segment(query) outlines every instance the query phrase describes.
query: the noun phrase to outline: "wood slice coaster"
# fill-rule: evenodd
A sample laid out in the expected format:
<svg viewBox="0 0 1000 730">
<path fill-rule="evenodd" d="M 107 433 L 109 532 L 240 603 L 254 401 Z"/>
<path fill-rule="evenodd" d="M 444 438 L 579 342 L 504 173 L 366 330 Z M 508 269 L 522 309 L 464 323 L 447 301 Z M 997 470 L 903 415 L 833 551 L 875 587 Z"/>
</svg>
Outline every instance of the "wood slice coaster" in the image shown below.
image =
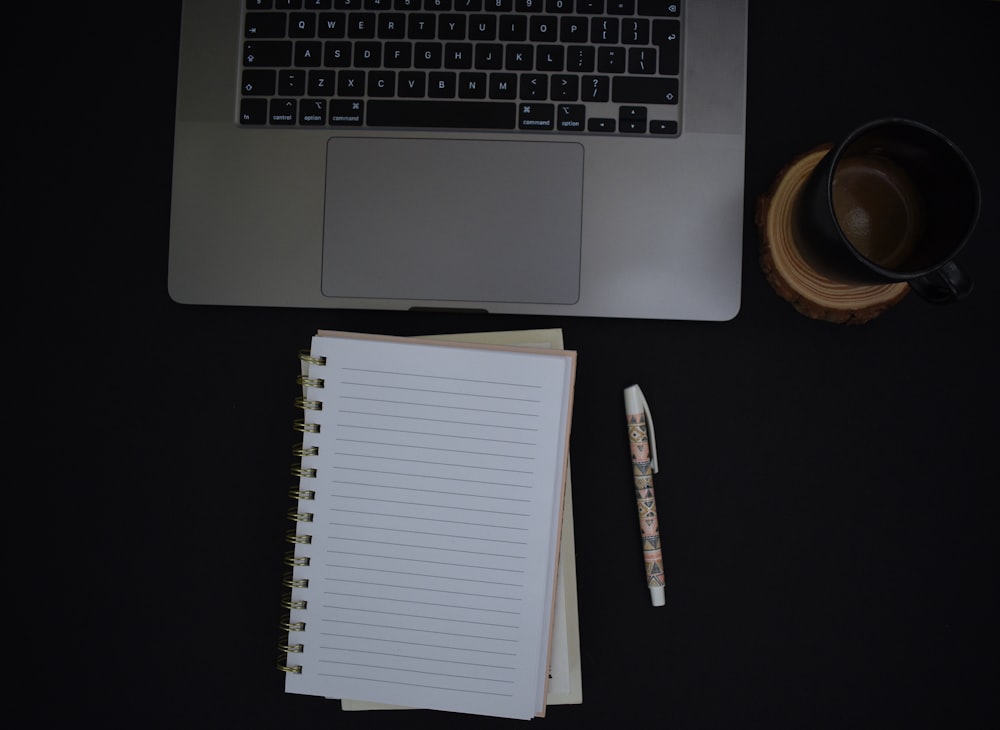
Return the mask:
<svg viewBox="0 0 1000 730">
<path fill-rule="evenodd" d="M 796 158 L 779 173 L 768 192 L 758 198 L 755 219 L 760 235 L 759 255 L 761 268 L 772 288 L 802 314 L 811 318 L 837 323 L 860 324 L 870 321 L 905 297 L 909 290 L 908 284 L 868 285 L 846 284 L 829 279 L 812 269 L 802 257 L 794 241 L 793 211 L 800 192 L 808 176 L 832 146 L 824 145 Z"/>
</svg>

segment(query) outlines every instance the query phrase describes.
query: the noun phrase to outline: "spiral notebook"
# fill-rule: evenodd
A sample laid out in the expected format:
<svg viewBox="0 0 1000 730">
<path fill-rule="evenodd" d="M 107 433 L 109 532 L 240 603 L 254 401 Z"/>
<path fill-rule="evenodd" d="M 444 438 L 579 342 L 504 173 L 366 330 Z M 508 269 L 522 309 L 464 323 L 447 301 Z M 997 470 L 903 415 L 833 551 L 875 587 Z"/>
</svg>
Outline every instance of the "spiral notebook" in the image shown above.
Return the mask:
<svg viewBox="0 0 1000 730">
<path fill-rule="evenodd" d="M 324 332 L 313 339 L 300 404 L 307 414 L 297 427 L 303 432 L 295 507 L 290 515 L 296 522 L 287 601 L 286 692 L 403 706 L 525 719 L 545 713 L 575 366 L 575 352 Z"/>
</svg>

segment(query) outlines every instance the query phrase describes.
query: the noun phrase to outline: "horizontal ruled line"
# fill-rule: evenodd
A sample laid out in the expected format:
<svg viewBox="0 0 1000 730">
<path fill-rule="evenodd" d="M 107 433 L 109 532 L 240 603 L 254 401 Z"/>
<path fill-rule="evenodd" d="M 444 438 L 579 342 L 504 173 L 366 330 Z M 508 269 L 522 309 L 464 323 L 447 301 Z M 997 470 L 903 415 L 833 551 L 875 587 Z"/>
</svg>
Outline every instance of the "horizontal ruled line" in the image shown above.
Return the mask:
<svg viewBox="0 0 1000 730">
<path fill-rule="evenodd" d="M 400 654 L 367 650 L 352 649 L 344 647 L 337 647 L 334 649 L 338 651 L 359 653 L 397 658 L 421 660 L 466 666 L 473 666 L 493 669 L 510 670 L 516 670 L 514 666 L 488 664 L 473 662 L 467 662 L 430 657 Z M 328 663 L 332 660 L 319 660 Z"/>
<path fill-rule="evenodd" d="M 495 585 L 512 587 L 517 588 L 524 588 L 523 584 L 499 581 L 482 580 L 473 578 L 465 578 L 445 575 L 425 574 L 411 572 L 382 569 L 372 569 L 363 567 L 330 563 L 325 563 L 325 567 L 345 569 L 360 570 L 369 574 L 390 574 L 403 575 L 469 583 L 479 583 L 489 585 Z"/>
<path fill-rule="evenodd" d="M 382 512 L 372 512 L 361 510 L 354 510 L 332 507 L 329 510 L 341 514 L 359 514 L 373 516 L 382 518 L 391 517 L 397 519 L 401 519 L 464 525 L 472 527 L 482 527 L 506 530 L 513 530 L 525 532 L 529 529 L 526 527 L 521 527 L 509 526 L 486 523 L 477 523 L 461 520 L 453 520 L 443 519 L 436 517 L 421 517 L 410 515 L 389 514 Z"/>
<path fill-rule="evenodd" d="M 411 478 L 423 478 L 438 481 L 449 481 L 500 487 L 510 487 L 515 488 L 530 489 L 531 485 L 520 484 L 483 480 L 479 480 L 457 477 L 452 477 L 404 472 L 400 472 L 352 467 L 344 465 L 334 465 L 335 469 L 346 471 L 355 471 L 373 474 L 381 474 L 393 476 L 399 476 Z"/>
<path fill-rule="evenodd" d="M 473 694 L 480 694 L 496 696 L 509 697 L 514 696 L 510 693 L 506 693 L 490 692 L 481 690 L 461 689 L 452 687 L 400 682 L 348 675 L 344 674 L 326 673 L 319 672 L 318 675 L 322 676 L 351 679 L 388 684 L 446 691 L 453 692 Z"/>
<path fill-rule="evenodd" d="M 532 500 L 525 498 L 504 497 L 493 495 L 476 494 L 468 492 L 461 492 L 420 488 L 408 486 L 401 486 L 342 480 L 329 480 L 329 484 L 336 484 L 372 488 L 393 489 L 402 491 L 415 492 L 474 498 L 525 503 L 529 503 Z M 379 473 L 392 474 L 388 472 L 377 472 Z"/>
<path fill-rule="evenodd" d="M 503 540 L 499 539 L 442 533 L 428 532 L 424 531 L 383 528 L 376 525 L 361 525 L 354 523 L 329 522 L 328 524 L 337 526 L 362 528 L 366 530 L 386 530 L 396 533 L 416 534 L 429 536 L 493 542 L 505 544 L 526 545 L 526 541 Z"/>
<path fill-rule="evenodd" d="M 417 416 L 412 416 L 346 409 L 338 409 L 338 413 L 344 414 L 370 416 L 393 419 L 430 422 L 464 426 L 470 426 L 518 431 L 538 432 L 538 428 L 531 426 L 505 425 L 496 423 L 486 423 L 471 421 L 465 421 Z"/>
<path fill-rule="evenodd" d="M 437 509 L 441 509 L 456 510 L 464 512 L 471 512 L 509 516 L 516 517 L 530 517 L 530 514 L 524 513 L 515 513 L 496 510 L 433 504 L 412 501 L 396 500 L 392 500 L 370 497 L 365 497 L 343 494 L 334 494 L 333 497 L 344 499 L 352 499 L 362 501 L 376 502 L 380 504 L 394 504 L 418 507 L 429 507 Z"/>
<path fill-rule="evenodd" d="M 441 552 L 456 553 L 525 560 L 527 556 L 457 549 L 450 547 L 439 547 L 424 545 L 390 542 L 378 540 L 372 540 L 339 536 L 329 538 L 329 539 L 372 544 L 397 546 L 407 548 L 432 550 Z"/>
<path fill-rule="evenodd" d="M 428 616 L 398 612 L 385 611 L 372 609 L 368 607 L 362 608 L 324 604 L 323 608 L 360 612 L 366 614 L 376 614 L 434 621 L 445 621 L 449 623 L 462 623 L 477 626 L 486 626 L 498 628 L 514 629 L 518 629 L 519 625 L 512 625 L 489 622 L 466 620 L 452 618 Z"/>
<path fill-rule="evenodd" d="M 373 398 L 368 398 L 360 396 L 341 395 L 340 398 L 344 400 L 384 403 L 395 405 L 400 405 L 424 407 L 466 411 L 532 418 L 538 418 L 538 413 L 529 413 L 480 408 L 430 403 L 413 402 L 396 400 Z M 389 414 L 373 414 L 376 415 L 391 415 Z"/>
<path fill-rule="evenodd" d="M 430 630 L 379 624 L 339 620 L 339 619 L 322 618 L 323 622 L 348 625 L 363 626 L 382 629 L 392 629 L 410 632 L 423 633 L 447 636 L 451 636 L 489 641 L 494 641 L 504 643 L 518 643 L 518 639 L 485 636 L 473 634 L 468 634 Z"/>
<path fill-rule="evenodd" d="M 450 453 L 466 454 L 478 456 L 491 456 L 495 457 L 525 460 L 535 460 L 535 456 L 527 456 L 507 453 L 485 452 L 481 452 L 464 449 L 459 449 L 436 447 L 425 445 L 408 444 L 345 438 L 340 437 L 335 439 L 338 442 L 363 444 L 376 446 L 380 448 L 401 448 L 418 449 L 422 451 L 436 451 Z"/>
<path fill-rule="evenodd" d="M 470 568 L 480 570 L 514 573 L 525 573 L 524 569 L 503 568 L 442 561 L 436 561 L 418 558 L 382 555 L 350 552 L 332 549 L 327 551 L 330 554 L 346 555 L 398 561 L 415 562 L 456 567 Z"/>
<path fill-rule="evenodd" d="M 499 439 L 477 436 L 461 435 L 402 429 L 396 429 L 373 426 L 368 426 L 350 423 L 337 422 L 337 428 L 349 428 L 363 430 L 369 430 L 437 437 L 444 437 L 454 439 L 484 441 L 507 444 L 532 446 L 537 445 L 536 442 L 516 441 Z M 483 424 L 459 424 L 462 425 L 485 425 Z M 523 429 L 526 430 L 538 430 L 536 429 Z M 429 419 L 418 419 L 421 420 L 431 420 Z"/>
<path fill-rule="evenodd" d="M 389 588 L 397 588 L 414 591 L 420 591 L 453 595 L 470 596 L 480 598 L 486 598 L 495 600 L 518 601 L 523 600 L 519 597 L 501 596 L 487 594 L 457 591 L 396 584 L 382 583 L 341 578 L 331 578 L 325 575 L 322 579 L 326 581 L 334 581 L 342 583 L 349 583 Z"/>
<path fill-rule="evenodd" d="M 457 382 L 467 382 L 484 384 L 539 389 L 543 386 L 535 384 L 514 383 L 499 381 L 493 381 L 469 378 L 460 378 L 452 376 L 442 376 L 438 375 L 407 372 L 367 369 L 361 368 L 344 367 L 343 372 L 359 372 L 372 373 L 386 375 L 393 375 L 452 381 Z"/>
<path fill-rule="evenodd" d="M 534 472 L 530 470 L 523 470 L 475 465 L 401 458 L 382 455 L 372 455 L 338 451 L 333 454 L 337 456 L 360 458 L 375 459 L 381 461 L 386 461 L 423 464 L 425 465 L 464 468 L 479 471 L 487 471 L 520 474 L 533 474 Z M 342 465 L 334 464 L 334 468 Z"/>
<path fill-rule="evenodd" d="M 436 602 L 418 601 L 407 598 L 393 598 L 381 596 L 373 596 L 362 594 L 357 594 L 334 591 L 323 591 L 323 595 L 328 595 L 376 600 L 380 602 L 411 603 L 417 605 L 423 605 L 447 608 L 461 609 L 470 611 L 496 613 L 511 615 L 521 615 L 520 611 L 505 610 L 499 609 L 479 607 L 473 607 Z"/>
<path fill-rule="evenodd" d="M 390 643 L 396 645 L 417 646 L 430 648 L 443 649 L 481 654 L 488 654 L 500 656 L 517 656 L 517 652 L 509 652 L 452 646 L 381 638 L 322 631 L 318 633 L 323 636 L 342 638 L 357 639 L 368 641 Z M 320 645 L 320 649 L 330 650 L 338 648 Z"/>
<path fill-rule="evenodd" d="M 390 385 L 375 383 L 369 383 L 350 381 L 341 381 L 339 385 L 346 386 L 376 388 L 380 390 L 398 390 L 417 393 L 428 393 L 432 394 L 474 398 L 484 398 L 488 399 L 535 403 L 540 403 L 538 399 L 515 397 L 500 395 L 473 393 L 458 391 L 451 391 L 419 388 L 397 385 Z"/>
<path fill-rule="evenodd" d="M 467 679 L 465 680 L 488 682 L 503 684 L 513 684 L 514 680 L 492 678 L 474 677 L 470 677 L 466 675 L 457 675 L 439 672 L 433 672 L 425 670 L 369 664 L 354 662 L 334 661 L 341 666 L 351 666 L 375 669 L 381 669 L 390 670 L 412 674 Z M 331 662 L 331 660 L 319 660 L 322 661 Z"/>
</svg>

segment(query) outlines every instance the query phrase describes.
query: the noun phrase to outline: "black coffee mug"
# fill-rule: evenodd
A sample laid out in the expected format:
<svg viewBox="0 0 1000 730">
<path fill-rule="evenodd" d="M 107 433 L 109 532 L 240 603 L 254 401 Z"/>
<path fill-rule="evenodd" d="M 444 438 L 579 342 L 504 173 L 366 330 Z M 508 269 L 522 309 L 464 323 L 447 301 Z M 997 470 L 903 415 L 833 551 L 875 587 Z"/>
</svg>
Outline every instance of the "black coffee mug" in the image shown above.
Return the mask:
<svg viewBox="0 0 1000 730">
<path fill-rule="evenodd" d="M 949 303 L 965 297 L 972 291 L 972 278 L 953 261 L 969 239 L 979 217 L 981 192 L 975 172 L 963 153 L 942 134 L 920 123 L 906 119 L 894 118 L 872 121 L 853 131 L 820 161 L 806 181 L 796 207 L 796 244 L 803 257 L 816 271 L 833 280 L 863 285 L 905 282 L 922 297 L 934 303 Z"/>
</svg>

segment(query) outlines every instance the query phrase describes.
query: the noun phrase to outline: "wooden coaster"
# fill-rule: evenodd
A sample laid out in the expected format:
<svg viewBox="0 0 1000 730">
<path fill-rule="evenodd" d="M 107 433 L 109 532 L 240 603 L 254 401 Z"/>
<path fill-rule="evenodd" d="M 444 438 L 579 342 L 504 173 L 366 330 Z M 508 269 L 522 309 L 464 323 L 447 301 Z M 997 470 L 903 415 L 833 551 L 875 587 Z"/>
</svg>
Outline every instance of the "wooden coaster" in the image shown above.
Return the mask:
<svg viewBox="0 0 1000 730">
<path fill-rule="evenodd" d="M 793 228 L 793 212 L 799 193 L 810 173 L 830 149 L 831 145 L 824 145 L 796 158 L 778 174 L 770 190 L 758 198 L 755 222 L 760 233 L 759 255 L 761 268 L 772 288 L 802 314 L 811 318 L 835 323 L 862 324 L 874 318 L 903 299 L 909 291 L 908 284 L 868 285 L 851 285 L 830 280 L 812 269 L 802 257 L 794 241 Z"/>
</svg>

